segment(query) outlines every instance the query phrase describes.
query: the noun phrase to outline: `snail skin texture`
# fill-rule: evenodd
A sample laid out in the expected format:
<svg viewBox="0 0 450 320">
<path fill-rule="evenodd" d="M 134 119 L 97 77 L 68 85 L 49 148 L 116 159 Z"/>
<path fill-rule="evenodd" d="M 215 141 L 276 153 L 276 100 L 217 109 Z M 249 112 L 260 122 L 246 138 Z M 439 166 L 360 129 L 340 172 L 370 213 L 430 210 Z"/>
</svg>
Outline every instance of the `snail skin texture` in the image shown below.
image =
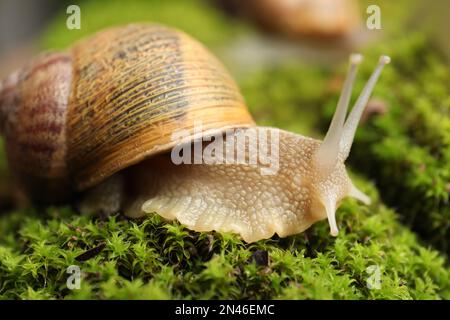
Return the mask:
<svg viewBox="0 0 450 320">
<path fill-rule="evenodd" d="M 323 141 L 317 140 L 274 128 L 256 126 L 235 83 L 220 62 L 199 43 L 182 32 L 159 25 L 134 24 L 105 30 L 79 42 L 66 51 L 43 54 L 0 83 L 0 132 L 4 135 L 10 168 L 31 200 L 43 202 L 66 201 L 75 195 L 80 199 L 81 210 L 108 213 L 122 211 L 131 218 L 156 213 L 169 220 L 176 219 L 194 231 L 237 232 L 247 243 L 277 235 L 283 237 L 302 232 L 315 222 L 327 218 L 332 236 L 339 232 L 334 214 L 343 197 L 351 196 L 368 204 L 371 200 L 353 185 L 346 172 L 344 161 L 348 156 L 360 118 L 383 67 L 391 59 L 383 55 L 347 118 L 346 116 L 357 66 L 363 58 L 358 54 L 351 55 L 348 75 L 329 129 Z M 189 143 L 189 147 L 205 137 L 220 135 L 231 129 L 238 129 L 232 134 L 239 135 L 251 132 L 274 137 L 277 133 L 278 141 L 275 147 L 280 159 L 276 174 L 261 174 L 260 167 L 243 163 L 221 164 L 175 164 L 170 157 L 174 147 Z M 181 142 L 172 139 L 172 134 L 183 129 L 193 133 Z M 200 120 L 203 130 L 200 134 L 192 130 Z M 206 148 L 208 143 L 203 142 L 200 148 Z"/>
</svg>

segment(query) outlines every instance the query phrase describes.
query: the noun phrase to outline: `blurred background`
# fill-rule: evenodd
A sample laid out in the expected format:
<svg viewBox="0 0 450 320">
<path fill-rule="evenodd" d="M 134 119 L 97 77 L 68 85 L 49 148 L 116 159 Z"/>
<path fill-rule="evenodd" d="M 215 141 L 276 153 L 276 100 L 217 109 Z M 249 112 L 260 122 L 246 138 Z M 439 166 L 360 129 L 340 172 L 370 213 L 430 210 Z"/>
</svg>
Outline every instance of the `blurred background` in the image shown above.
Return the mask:
<svg viewBox="0 0 450 320">
<path fill-rule="evenodd" d="M 428 38 L 441 49 L 442 53 L 448 57 L 450 52 L 448 37 L 449 23 L 446 17 L 450 9 L 448 1 L 442 0 L 435 0 L 432 5 L 422 0 L 401 1 L 393 5 L 387 1 L 344 0 L 251 0 L 247 1 L 231 0 L 196 0 L 190 1 L 168 0 L 136 0 L 128 1 L 126 7 L 119 1 L 112 0 L 104 1 L 18 0 L 0 0 L 0 76 L 3 76 L 20 65 L 34 54 L 44 49 L 61 48 L 66 47 L 79 38 L 108 26 L 138 21 L 149 21 L 166 23 L 180 28 L 197 37 L 221 55 L 230 54 L 230 58 L 238 58 L 239 66 L 254 67 L 254 64 L 272 62 L 278 59 L 292 58 L 313 59 L 333 63 L 329 57 L 345 59 L 347 51 L 359 49 L 374 41 L 379 41 L 385 34 L 408 33 L 418 30 L 426 31 Z M 66 11 L 70 5 L 78 5 L 81 11 L 80 29 L 67 29 L 66 20 L 72 15 Z M 368 8 L 374 5 L 380 8 L 380 29 L 368 30 L 367 23 L 373 24 L 372 15 L 375 11 Z"/>
<path fill-rule="evenodd" d="M 392 55 L 392 64 L 387 68 L 369 103 L 362 128 L 358 132 L 350 160 L 351 169 L 376 183 L 384 201 L 399 211 L 404 222 L 430 243 L 445 252 L 449 250 L 450 211 L 448 202 L 450 190 L 449 112 L 450 106 L 449 95 L 450 23 L 448 17 L 450 1 L 442 0 L 427 1 L 415 0 L 380 1 L 352 0 L 251 0 L 247 1 L 229 0 L 139 0 L 121 1 L 0 0 L 0 78 L 21 66 L 39 52 L 45 50 L 61 50 L 70 46 L 74 41 L 109 26 L 141 21 L 157 22 L 180 28 L 200 40 L 223 61 L 237 81 L 257 122 L 262 125 L 271 125 L 315 137 L 322 137 L 327 127 L 341 88 L 349 53 L 357 51 L 364 53 L 367 59 L 362 66 L 355 93 L 359 92 L 381 53 Z M 8 170 L 4 151 L 0 151 L 0 211 L 5 212 L 26 204 L 26 200 L 16 191 Z M 80 7 L 80 28 L 69 29 L 66 22 L 73 14 L 66 11 L 71 4 Z"/>
</svg>

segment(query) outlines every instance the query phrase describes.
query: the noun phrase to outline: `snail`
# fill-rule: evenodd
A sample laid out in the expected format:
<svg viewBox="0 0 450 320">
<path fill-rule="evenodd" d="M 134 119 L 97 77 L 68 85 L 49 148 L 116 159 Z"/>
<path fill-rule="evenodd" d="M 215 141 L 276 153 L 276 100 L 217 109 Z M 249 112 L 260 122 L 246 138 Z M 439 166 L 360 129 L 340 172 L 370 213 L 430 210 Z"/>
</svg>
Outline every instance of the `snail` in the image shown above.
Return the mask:
<svg viewBox="0 0 450 320">
<path fill-rule="evenodd" d="M 183 32 L 162 25 L 132 24 L 108 29 L 80 41 L 66 51 L 44 53 L 2 81 L 0 91 L 0 131 L 4 136 L 8 160 L 12 172 L 31 200 L 41 202 L 56 202 L 78 197 L 82 207 L 109 213 L 121 210 L 131 218 L 156 213 L 169 220 L 176 219 L 189 228 L 198 231 L 234 232 L 240 235 L 244 241 L 251 242 L 270 237 L 276 233 L 282 237 L 302 232 L 317 221 L 328 218 L 331 235 L 339 233 L 334 213 L 342 199 L 348 195 L 369 204 L 370 199 L 355 187 L 346 173 L 344 162 L 348 155 L 360 117 L 384 65 L 389 63 L 389 58 L 383 55 L 346 120 L 346 115 L 357 67 L 363 56 L 352 53 L 347 78 L 329 129 L 323 141 L 275 128 L 256 126 L 235 83 L 222 64 L 201 44 Z M 276 174 L 262 174 L 260 166 L 243 163 L 219 164 L 173 163 L 174 150 L 183 146 L 196 147 L 198 140 L 203 151 L 216 139 L 231 131 L 222 144 L 251 132 L 261 136 L 278 137 L 278 143 L 270 147 L 280 156 Z M 181 129 L 190 134 L 179 139 L 173 137 Z M 202 132 L 192 131 L 199 121 L 202 125 Z M 244 140 L 244 149 L 251 142 Z"/>
</svg>

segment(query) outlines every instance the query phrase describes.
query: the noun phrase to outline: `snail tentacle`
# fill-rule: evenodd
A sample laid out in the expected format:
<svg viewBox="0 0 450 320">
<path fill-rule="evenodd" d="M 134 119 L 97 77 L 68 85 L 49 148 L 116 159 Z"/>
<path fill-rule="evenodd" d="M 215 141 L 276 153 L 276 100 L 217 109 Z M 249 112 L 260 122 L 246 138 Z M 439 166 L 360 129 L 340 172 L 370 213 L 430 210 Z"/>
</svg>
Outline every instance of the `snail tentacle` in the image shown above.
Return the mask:
<svg viewBox="0 0 450 320">
<path fill-rule="evenodd" d="M 340 150 L 345 160 L 348 156 L 360 119 L 369 99 L 383 68 L 386 64 L 390 63 L 390 57 L 384 55 L 379 58 L 379 63 L 370 77 L 363 90 L 357 100 L 354 106 L 345 123 L 340 144 Z"/>
<path fill-rule="evenodd" d="M 357 67 L 364 57 L 360 54 L 351 54 L 349 61 L 349 70 L 334 115 L 327 133 L 321 146 L 316 154 L 317 165 L 321 167 L 323 175 L 327 176 L 329 172 L 333 169 L 338 159 L 339 149 L 339 143 L 341 139 L 345 120 L 357 71 Z"/>
<path fill-rule="evenodd" d="M 352 197 L 358 200 L 367 205 L 371 205 L 371 201 L 370 197 L 357 188 L 352 182 L 351 185 L 350 190 L 348 196 Z"/>
</svg>

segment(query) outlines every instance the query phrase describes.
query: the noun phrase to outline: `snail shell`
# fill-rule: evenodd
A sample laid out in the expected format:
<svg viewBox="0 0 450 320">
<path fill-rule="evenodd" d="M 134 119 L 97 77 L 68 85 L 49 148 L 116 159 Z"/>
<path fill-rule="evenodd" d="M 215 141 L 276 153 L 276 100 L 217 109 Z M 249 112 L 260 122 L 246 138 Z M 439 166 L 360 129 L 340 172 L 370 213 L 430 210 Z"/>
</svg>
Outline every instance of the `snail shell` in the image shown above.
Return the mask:
<svg viewBox="0 0 450 320">
<path fill-rule="evenodd" d="M 164 26 L 141 24 L 134 24 L 126 26 L 108 29 L 79 42 L 67 51 L 41 55 L 20 71 L 4 80 L 0 96 L 0 125 L 6 137 L 7 153 L 11 167 L 34 200 L 52 201 L 65 197 L 73 191 L 85 190 L 121 170 L 157 153 L 165 151 L 172 147 L 171 135 L 174 130 L 191 129 L 195 120 L 201 120 L 205 130 L 222 130 L 229 127 L 246 127 L 254 124 L 235 83 L 223 66 L 203 45 L 184 33 Z"/>
</svg>

